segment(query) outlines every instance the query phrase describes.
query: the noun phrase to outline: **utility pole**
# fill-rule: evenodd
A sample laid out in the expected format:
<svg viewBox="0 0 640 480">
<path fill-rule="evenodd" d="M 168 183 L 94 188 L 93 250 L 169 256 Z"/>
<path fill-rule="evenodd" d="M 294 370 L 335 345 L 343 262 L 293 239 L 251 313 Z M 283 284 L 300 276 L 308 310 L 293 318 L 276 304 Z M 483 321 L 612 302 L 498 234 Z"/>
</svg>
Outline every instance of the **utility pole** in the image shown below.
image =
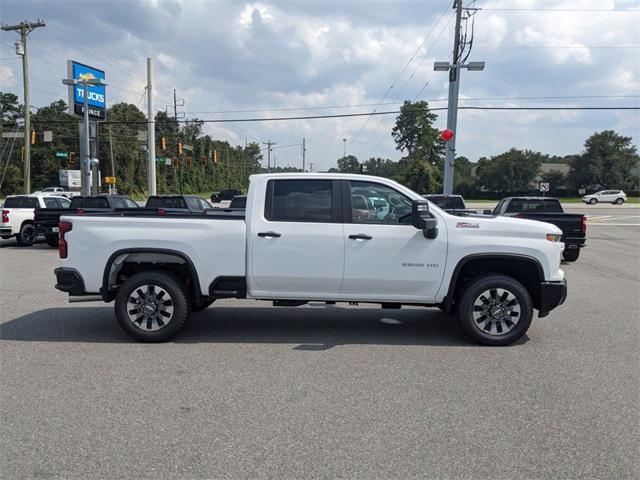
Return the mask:
<svg viewBox="0 0 640 480">
<path fill-rule="evenodd" d="M 111 124 L 109 124 L 109 146 L 110 150 L 111 170 L 111 174 L 117 182 L 117 178 L 116 175 L 114 157 L 113 152 L 112 133 Z M 110 190 L 114 189 L 113 190 L 112 194 L 117 194 L 117 183 L 115 183 L 110 185 Z"/>
<path fill-rule="evenodd" d="M 347 139 L 345 138 L 342 139 L 343 143 L 343 158 L 347 157 L 346 156 L 346 145 Z"/>
<path fill-rule="evenodd" d="M 153 78 L 153 65 L 152 58 L 147 58 L 147 74 L 148 80 L 147 84 L 148 106 L 148 124 L 147 141 L 148 163 L 147 171 L 148 183 L 148 196 L 156 195 L 156 165 L 155 142 L 155 115 L 153 101 L 153 92 L 152 88 Z"/>
<path fill-rule="evenodd" d="M 306 152 L 306 141 L 305 137 L 303 137 L 302 142 L 302 172 L 304 173 L 306 170 L 305 171 Z"/>
<path fill-rule="evenodd" d="M 39 19 L 34 22 L 24 21 L 17 25 L 2 25 L 1 29 L 4 31 L 20 31 L 20 42 L 16 42 L 16 53 L 22 56 L 23 76 L 24 114 L 24 194 L 31 194 L 30 167 L 30 136 L 31 132 L 30 119 L 30 104 L 29 89 L 28 66 L 27 36 L 36 28 L 45 26 L 45 22 Z"/>
<path fill-rule="evenodd" d="M 176 126 L 176 153 L 177 153 L 176 157 L 178 162 L 179 176 L 179 191 L 180 195 L 183 195 L 183 183 L 182 162 L 180 150 L 179 145 L 180 142 L 179 127 L 177 116 L 177 105 L 176 90 L 174 87 L 173 92 L 173 98 L 174 118 Z"/>
<path fill-rule="evenodd" d="M 458 64 L 460 57 L 460 31 L 462 12 L 462 0 L 455 0 L 456 4 L 456 16 L 454 38 L 454 44 L 452 66 L 449 71 L 449 88 L 448 99 L 447 128 L 454 132 L 454 137 L 446 143 L 445 164 L 443 187 L 443 194 L 453 194 L 453 184 L 455 153 L 458 102 L 460 69 Z"/>
<path fill-rule="evenodd" d="M 274 145 L 276 145 L 276 143 L 269 140 L 268 142 L 263 142 L 264 145 L 267 145 L 268 163 L 268 171 L 270 174 L 271 168 L 271 152 L 272 148 L 270 148 Z"/>
<path fill-rule="evenodd" d="M 464 9 L 466 13 L 464 21 L 468 20 L 477 9 L 473 8 L 463 8 L 461 0 L 455 0 L 456 17 L 454 37 L 454 42 L 452 63 L 442 62 L 434 62 L 434 71 L 449 71 L 449 85 L 447 119 L 447 129 L 453 132 L 453 137 L 446 141 L 444 179 L 443 184 L 443 194 L 453 194 L 453 186 L 456 138 L 458 134 L 457 130 L 457 120 L 460 77 L 460 73 L 463 68 L 473 71 L 480 71 L 484 69 L 486 62 L 471 62 L 464 64 L 471 50 L 473 39 L 466 41 L 466 32 L 463 41 L 461 33 L 462 14 Z M 466 56 L 462 58 L 464 51 L 468 45 Z"/>
</svg>

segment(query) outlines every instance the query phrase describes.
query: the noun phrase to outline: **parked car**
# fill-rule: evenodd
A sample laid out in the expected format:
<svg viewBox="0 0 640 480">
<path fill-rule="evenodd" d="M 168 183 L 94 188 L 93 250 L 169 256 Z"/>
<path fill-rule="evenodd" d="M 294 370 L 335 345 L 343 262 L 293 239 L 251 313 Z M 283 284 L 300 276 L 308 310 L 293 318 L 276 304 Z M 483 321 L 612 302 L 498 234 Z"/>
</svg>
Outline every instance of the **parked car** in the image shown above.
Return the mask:
<svg viewBox="0 0 640 480">
<path fill-rule="evenodd" d="M 476 214 L 477 210 L 468 209 L 462 196 L 460 195 L 436 194 L 428 194 L 422 196 L 429 200 L 449 213 L 456 215 L 463 216 L 471 214 Z"/>
<path fill-rule="evenodd" d="M 557 198 L 545 197 L 509 197 L 500 201 L 493 211 L 488 210 L 484 212 L 493 215 L 500 215 L 541 221 L 555 225 L 563 231 L 561 240 L 564 244 L 563 257 L 565 261 L 572 262 L 578 260 L 580 249 L 584 247 L 586 242 L 586 216 L 582 214 L 574 214 L 564 213 L 561 203 Z"/>
<path fill-rule="evenodd" d="M 627 201 L 627 196 L 625 192 L 621 190 L 603 190 L 587 195 L 583 196 L 582 201 L 587 204 L 596 204 L 600 202 L 603 203 L 622 204 Z"/>
<path fill-rule="evenodd" d="M 222 201 L 231 200 L 234 196 L 243 195 L 241 191 L 237 189 L 225 189 L 211 195 L 211 203 L 218 203 Z"/>
<path fill-rule="evenodd" d="M 274 306 L 297 306 L 311 301 L 380 303 L 383 308 L 400 308 L 403 304 L 438 307 L 447 312 L 455 311 L 462 329 L 474 340 L 485 345 L 507 345 L 522 337 L 532 321 L 534 308 L 542 318 L 565 300 L 567 289 L 560 263 L 562 230 L 551 224 L 504 217 L 459 218 L 431 204 L 416 193 L 390 179 L 352 174 L 254 174 L 250 179 L 246 211 L 208 211 L 202 216 L 152 216 L 128 218 L 126 214 L 63 216 L 60 223 L 60 266 L 55 269 L 56 288 L 70 294 L 72 301 L 115 301 L 115 319 L 132 338 L 149 342 L 169 340 L 183 328 L 192 310 L 203 309 L 220 298 L 241 298 L 273 301 Z M 363 191 L 386 200 L 390 207 L 385 217 L 356 218 L 353 213 L 352 192 Z"/>
<path fill-rule="evenodd" d="M 61 214 L 79 213 L 81 214 L 92 213 L 109 212 L 118 209 L 122 209 L 139 208 L 138 204 L 128 197 L 119 195 L 99 195 L 97 196 L 78 196 L 74 197 L 66 208 L 49 208 L 43 209 L 39 208 L 35 210 L 35 228 L 37 233 L 45 235 L 45 239 L 50 246 L 56 247 L 58 243 L 58 225 Z"/>
<path fill-rule="evenodd" d="M 206 200 L 194 195 L 159 195 L 149 197 L 145 205 L 145 208 L 150 209 L 156 209 L 160 208 L 169 212 L 173 211 L 174 212 L 202 212 L 212 207 Z"/>
<path fill-rule="evenodd" d="M 7 197 L 2 208 L 0 231 L 1 238 L 8 239 L 15 236 L 19 246 L 31 246 L 37 238 L 38 233 L 35 226 L 35 211 L 40 210 L 48 210 L 67 211 L 71 203 L 66 197 L 54 196 L 26 195 L 16 195 Z"/>
<path fill-rule="evenodd" d="M 35 195 L 48 195 L 63 196 L 70 199 L 75 196 L 80 195 L 79 192 L 68 191 L 61 187 L 47 187 L 40 191 L 34 192 Z"/>
</svg>

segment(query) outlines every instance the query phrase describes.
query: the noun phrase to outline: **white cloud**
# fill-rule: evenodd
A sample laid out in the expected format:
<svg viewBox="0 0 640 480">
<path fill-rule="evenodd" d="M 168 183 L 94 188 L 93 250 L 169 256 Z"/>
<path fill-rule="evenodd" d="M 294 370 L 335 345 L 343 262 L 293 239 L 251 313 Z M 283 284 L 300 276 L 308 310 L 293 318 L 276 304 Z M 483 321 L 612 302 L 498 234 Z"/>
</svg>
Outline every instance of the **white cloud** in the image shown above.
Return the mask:
<svg viewBox="0 0 640 480">
<path fill-rule="evenodd" d="M 6 88 L 15 86 L 17 84 L 16 80 L 16 76 L 12 68 L 8 65 L 0 65 L 0 88 Z"/>
</svg>

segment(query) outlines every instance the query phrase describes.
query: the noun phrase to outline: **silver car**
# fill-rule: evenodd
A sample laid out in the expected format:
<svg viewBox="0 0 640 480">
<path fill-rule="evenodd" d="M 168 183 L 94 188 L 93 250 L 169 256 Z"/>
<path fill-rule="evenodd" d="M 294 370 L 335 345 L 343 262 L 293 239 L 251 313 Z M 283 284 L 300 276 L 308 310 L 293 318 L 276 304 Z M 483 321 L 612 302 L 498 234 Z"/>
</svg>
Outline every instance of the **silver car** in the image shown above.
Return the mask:
<svg viewBox="0 0 640 480">
<path fill-rule="evenodd" d="M 582 201 L 588 204 L 596 204 L 600 202 L 616 204 L 620 205 L 627 201 L 627 195 L 621 190 L 603 190 L 595 193 L 583 196 Z"/>
</svg>

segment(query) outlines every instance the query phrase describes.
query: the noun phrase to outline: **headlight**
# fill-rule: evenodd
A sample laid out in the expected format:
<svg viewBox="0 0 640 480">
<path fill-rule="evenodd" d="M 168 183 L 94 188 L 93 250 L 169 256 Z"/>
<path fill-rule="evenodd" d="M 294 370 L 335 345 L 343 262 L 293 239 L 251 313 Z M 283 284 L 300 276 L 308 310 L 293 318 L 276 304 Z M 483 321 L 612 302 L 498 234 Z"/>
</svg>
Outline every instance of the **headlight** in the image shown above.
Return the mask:
<svg viewBox="0 0 640 480">
<path fill-rule="evenodd" d="M 547 235 L 546 233 L 546 238 L 548 241 L 555 242 L 560 242 L 561 240 L 562 235 L 560 234 L 552 234 L 548 233 Z"/>
</svg>

